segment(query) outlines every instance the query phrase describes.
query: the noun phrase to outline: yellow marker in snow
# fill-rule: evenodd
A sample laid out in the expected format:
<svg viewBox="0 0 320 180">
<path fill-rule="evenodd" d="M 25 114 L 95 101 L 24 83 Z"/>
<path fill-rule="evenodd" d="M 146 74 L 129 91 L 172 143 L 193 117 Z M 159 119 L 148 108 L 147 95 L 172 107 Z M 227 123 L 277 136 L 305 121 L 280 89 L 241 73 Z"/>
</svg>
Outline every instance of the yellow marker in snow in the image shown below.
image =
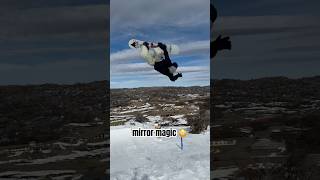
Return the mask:
<svg viewBox="0 0 320 180">
<path fill-rule="evenodd" d="M 182 138 L 186 137 L 187 133 L 187 131 L 183 129 L 180 129 L 178 133 L 181 138 Z"/>
<path fill-rule="evenodd" d="M 187 133 L 187 131 L 183 129 L 180 129 L 178 133 L 181 138 L 181 148 L 183 151 L 183 138 L 186 137 Z"/>
</svg>

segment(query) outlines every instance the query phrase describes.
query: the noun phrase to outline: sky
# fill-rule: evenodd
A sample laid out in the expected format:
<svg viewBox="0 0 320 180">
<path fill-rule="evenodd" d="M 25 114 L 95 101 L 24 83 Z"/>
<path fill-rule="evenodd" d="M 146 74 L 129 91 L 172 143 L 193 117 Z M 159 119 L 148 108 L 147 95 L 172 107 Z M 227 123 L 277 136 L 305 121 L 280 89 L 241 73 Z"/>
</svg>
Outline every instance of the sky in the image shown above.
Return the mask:
<svg viewBox="0 0 320 180">
<path fill-rule="evenodd" d="M 56 0 L 52 1 L 48 0 L 30 0 L 26 1 L 16 0 L 1 0 L 0 3 L 0 75 L 0 85 L 25 84 L 40 84 L 49 83 L 68 84 L 88 82 L 107 79 L 107 62 L 109 51 L 107 44 L 108 40 L 109 18 L 108 20 L 109 10 L 108 1 L 102 0 Z"/>
<path fill-rule="evenodd" d="M 111 77 L 110 82 L 111 88 L 124 88 L 143 87 L 166 86 L 202 86 L 209 85 L 210 81 L 210 59 L 209 61 L 210 39 L 209 0 L 177 0 L 173 1 L 169 0 L 110 0 L 110 73 Z M 168 44 L 176 44 L 181 48 L 181 53 L 175 56 L 171 56 L 172 61 L 179 63 L 178 71 L 182 71 L 183 77 L 172 83 L 168 77 L 157 72 L 140 57 L 137 50 L 128 48 L 128 41 L 133 38 L 151 42 L 162 42 Z"/>
<path fill-rule="evenodd" d="M 109 67 L 107 63 L 111 62 L 111 87 L 162 86 L 176 86 L 204 85 L 208 83 L 207 77 L 211 69 L 211 77 L 218 78 L 248 79 L 275 76 L 285 76 L 294 78 L 319 75 L 320 60 L 320 13 L 318 9 L 320 1 L 316 0 L 242 0 L 214 1 L 220 16 L 214 26 L 214 38 L 219 34 L 231 36 L 233 47 L 232 51 L 220 52 L 208 68 L 209 30 L 209 0 L 178 0 L 174 1 L 136 0 L 112 0 L 111 21 L 109 21 L 109 1 L 101 0 L 30 0 L 26 1 L 16 0 L 1 0 L 0 5 L 0 85 L 15 84 L 32 84 L 55 83 L 67 84 L 79 82 L 88 82 L 107 79 L 109 75 Z M 184 77 L 173 83 L 166 77 L 157 73 L 132 51 L 128 50 L 127 42 L 131 37 L 168 43 L 175 43 L 182 47 L 183 53 L 172 58 L 180 64 Z M 111 27 L 111 37 L 109 38 L 109 23 Z M 109 57 L 109 40 L 111 44 Z"/>
<path fill-rule="evenodd" d="M 216 0 L 214 2 L 220 16 L 214 24 L 212 38 L 216 37 L 220 34 L 231 37 L 233 50 L 229 51 L 225 51 L 217 55 L 211 66 L 211 76 L 215 79 L 231 78 L 232 79 L 252 79 L 264 77 L 281 76 L 285 76 L 291 78 L 296 78 L 320 75 L 319 69 L 320 65 L 320 13 L 319 9 L 320 5 L 320 1 L 316 0 L 240 0 L 230 0 L 226 1 Z"/>
</svg>

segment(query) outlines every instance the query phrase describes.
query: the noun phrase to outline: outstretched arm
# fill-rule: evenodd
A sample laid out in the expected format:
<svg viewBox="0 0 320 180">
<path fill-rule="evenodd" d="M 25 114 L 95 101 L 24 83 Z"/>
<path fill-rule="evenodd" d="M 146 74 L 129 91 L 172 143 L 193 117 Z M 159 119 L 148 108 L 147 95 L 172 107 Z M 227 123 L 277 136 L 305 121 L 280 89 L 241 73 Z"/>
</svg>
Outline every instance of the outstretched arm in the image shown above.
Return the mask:
<svg viewBox="0 0 320 180">
<path fill-rule="evenodd" d="M 158 47 L 158 44 L 151 43 L 150 46 L 151 48 L 155 48 Z"/>
<path fill-rule="evenodd" d="M 145 46 L 149 51 L 149 43 L 145 42 L 144 41 L 142 45 Z"/>
<path fill-rule="evenodd" d="M 154 48 L 159 47 L 158 44 L 151 43 L 145 42 L 144 41 L 142 45 L 146 46 L 148 48 Z"/>
</svg>

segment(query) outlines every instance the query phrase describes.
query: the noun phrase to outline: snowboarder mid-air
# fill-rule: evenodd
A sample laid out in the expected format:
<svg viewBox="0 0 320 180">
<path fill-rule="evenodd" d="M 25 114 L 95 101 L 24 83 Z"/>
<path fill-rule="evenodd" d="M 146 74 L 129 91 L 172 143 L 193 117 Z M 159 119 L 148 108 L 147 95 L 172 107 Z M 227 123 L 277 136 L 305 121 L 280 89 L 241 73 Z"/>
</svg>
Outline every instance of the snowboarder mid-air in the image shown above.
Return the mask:
<svg viewBox="0 0 320 180">
<path fill-rule="evenodd" d="M 171 81 L 176 81 L 179 77 L 183 77 L 181 73 L 176 73 L 177 67 L 178 69 L 178 65 L 176 62 L 172 62 L 169 56 L 169 53 L 174 53 L 174 51 L 179 51 L 177 50 L 177 46 L 173 45 L 168 45 L 168 46 L 160 42 L 158 43 L 150 43 L 133 39 L 129 41 L 129 47 L 134 48 L 140 49 L 140 55 L 146 60 L 148 64 L 154 67 L 154 69 L 164 75 L 168 76 Z"/>
</svg>

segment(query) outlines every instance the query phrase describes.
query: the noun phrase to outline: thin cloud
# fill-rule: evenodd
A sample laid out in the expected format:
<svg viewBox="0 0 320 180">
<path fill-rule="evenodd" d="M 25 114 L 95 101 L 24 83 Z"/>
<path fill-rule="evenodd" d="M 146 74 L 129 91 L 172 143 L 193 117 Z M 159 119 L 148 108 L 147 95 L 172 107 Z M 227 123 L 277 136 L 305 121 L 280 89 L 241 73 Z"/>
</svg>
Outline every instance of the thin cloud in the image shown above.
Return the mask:
<svg viewBox="0 0 320 180">
<path fill-rule="evenodd" d="M 125 64 L 115 64 L 111 66 L 111 74 L 123 73 L 126 74 L 132 72 L 139 73 L 143 72 L 147 72 L 154 71 L 153 67 L 149 65 L 146 63 L 129 63 Z M 210 71 L 210 67 L 206 66 L 182 66 L 178 67 L 178 70 L 184 72 L 203 72 L 207 71 L 208 72 Z"/>
<path fill-rule="evenodd" d="M 89 33 L 90 34 L 100 34 L 106 31 L 108 19 L 107 16 L 108 10 L 108 6 L 99 4 L 100 5 L 74 6 L 66 7 L 46 8 L 26 9 L 17 11 L 17 10 L 9 12 L 4 13 L 0 19 L 0 24 L 2 28 L 0 30 L 0 38 L 6 39 L 13 38 L 37 37 L 41 37 L 51 35 L 63 35 L 73 33 L 77 33 L 87 37 Z"/>
<path fill-rule="evenodd" d="M 107 68 L 106 57 L 108 50 L 106 44 L 108 36 L 107 34 L 109 23 L 108 13 L 109 9 L 108 2 L 99 1 L 95 0 L 91 1 L 88 0 L 82 1 L 71 0 L 67 2 L 59 0 L 55 1 L 31 0 L 29 1 L 5 0 L 0 2 L 1 17 L 0 18 L 0 49 L 0 68 L 0 84 L 30 84 L 53 83 L 65 83 L 86 82 L 99 80 L 107 78 Z"/>
<path fill-rule="evenodd" d="M 132 49 L 127 49 L 119 51 L 118 51 L 114 53 L 112 53 L 111 52 L 110 59 L 111 62 L 116 61 L 120 61 L 131 60 L 139 58 L 139 55 L 138 50 Z"/>
<path fill-rule="evenodd" d="M 110 12 L 111 16 L 111 31 L 126 30 L 131 30 L 137 27 L 141 28 L 148 27 L 156 25 L 158 27 L 163 25 L 168 26 L 173 26 L 177 27 L 180 26 L 184 27 L 197 26 L 200 24 L 208 24 L 209 20 L 209 0 L 174 0 L 176 1 L 166 0 L 161 1 L 151 0 L 147 1 L 143 0 L 127 1 L 129 0 L 113 0 L 110 4 L 112 8 Z"/>
<path fill-rule="evenodd" d="M 181 54 L 195 54 L 201 52 L 210 50 L 210 44 L 209 40 L 205 40 L 203 41 L 199 41 L 191 42 L 183 44 L 180 45 L 181 49 Z"/>
<path fill-rule="evenodd" d="M 178 45 L 180 48 L 180 55 L 191 54 L 196 54 L 202 52 L 207 51 L 210 49 L 210 45 L 209 40 L 204 40 L 206 41 L 200 41 L 190 42 Z M 134 60 L 140 58 L 138 50 L 134 49 L 127 49 L 119 51 L 112 53 L 111 52 L 110 58 L 111 62 L 116 61 L 121 61 Z"/>
<path fill-rule="evenodd" d="M 300 31 L 304 31 L 311 28 L 319 28 L 319 16 L 303 15 L 274 15 L 270 16 L 269 14 L 265 16 L 232 16 L 220 17 L 217 21 L 213 27 L 213 31 L 212 35 L 225 34 L 232 36 L 239 35 L 251 35 L 258 34 L 279 33 L 296 32 Z"/>
</svg>

